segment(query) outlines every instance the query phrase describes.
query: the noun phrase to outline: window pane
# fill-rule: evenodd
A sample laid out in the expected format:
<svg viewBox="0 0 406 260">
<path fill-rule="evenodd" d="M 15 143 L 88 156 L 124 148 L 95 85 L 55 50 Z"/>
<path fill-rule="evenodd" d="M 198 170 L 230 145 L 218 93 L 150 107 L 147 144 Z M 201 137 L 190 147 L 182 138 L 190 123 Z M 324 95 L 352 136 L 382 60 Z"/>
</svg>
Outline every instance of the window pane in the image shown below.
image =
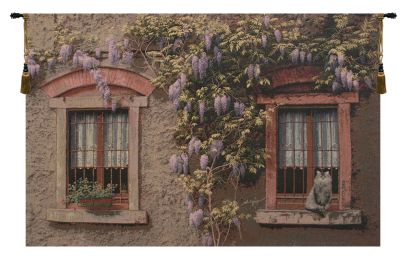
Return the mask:
<svg viewBox="0 0 406 260">
<path fill-rule="evenodd" d="M 114 113 L 110 112 L 104 112 L 104 149 L 105 147 L 104 156 L 104 166 L 107 167 L 122 167 L 120 168 L 128 167 L 128 114 L 124 111 Z"/>
<path fill-rule="evenodd" d="M 69 127 L 70 141 L 70 168 L 72 169 L 76 167 L 77 163 L 77 148 L 76 129 L 76 124 L 72 123 L 71 123 Z M 73 114 L 72 117 L 74 118 Z"/>
<path fill-rule="evenodd" d="M 294 171 L 293 168 L 290 167 L 286 169 L 285 174 L 286 181 L 285 185 L 285 192 L 288 193 L 293 193 L 293 184 L 294 178 L 293 180 L 294 175 Z"/>
<path fill-rule="evenodd" d="M 279 161 L 279 167 L 303 167 L 307 166 L 307 141 L 306 134 L 307 136 L 306 125 L 306 112 L 300 111 L 296 111 L 282 110 L 279 114 L 279 151 L 278 155 Z"/>
<path fill-rule="evenodd" d="M 297 193 L 301 193 L 305 192 L 304 181 L 304 169 L 296 168 L 295 170 L 295 174 L 294 178 L 295 186 L 294 192 Z"/>
<path fill-rule="evenodd" d="M 277 193 L 284 193 L 284 169 L 280 168 L 278 169 L 277 182 Z"/>
<path fill-rule="evenodd" d="M 339 163 L 338 131 L 337 116 L 337 112 L 334 110 L 317 110 L 313 112 L 313 120 L 314 124 L 313 128 L 314 154 L 314 159 L 315 167 L 338 167 Z"/>
<path fill-rule="evenodd" d="M 123 168 L 125 169 L 121 169 L 121 183 L 120 192 L 128 192 L 128 168 Z"/>
<path fill-rule="evenodd" d="M 104 171 L 104 187 L 107 187 L 108 184 L 113 185 L 116 187 L 114 191 L 114 193 L 128 192 L 128 169 L 126 168 L 105 168 Z"/>
<path fill-rule="evenodd" d="M 75 185 L 76 183 L 76 169 L 71 169 L 69 172 L 68 181 L 69 179 L 69 184 L 71 185 Z"/>
<path fill-rule="evenodd" d="M 332 193 L 334 194 L 338 194 L 338 189 L 339 177 L 339 173 L 338 168 L 333 168 L 332 171 Z"/>
<path fill-rule="evenodd" d="M 278 130 L 279 128 L 278 137 L 278 160 L 277 191 L 279 193 L 289 193 L 302 194 L 306 192 L 305 181 L 306 183 L 307 151 L 307 130 L 306 123 L 307 111 L 303 110 L 295 110 L 280 110 L 278 117 Z"/>
<path fill-rule="evenodd" d="M 305 119 L 306 119 L 305 113 L 301 112 L 295 112 L 294 115 L 294 146 L 295 152 L 294 156 L 295 160 L 295 166 L 304 166 L 306 165 L 305 160 L 305 152 L 304 152 L 307 147 L 307 142 L 305 137 L 306 131 Z"/>
<path fill-rule="evenodd" d="M 72 112 L 69 117 L 70 121 L 69 136 L 70 134 L 70 164 L 71 168 L 87 168 L 96 167 L 97 136 L 96 115 L 94 112 Z"/>
<path fill-rule="evenodd" d="M 112 172 L 112 182 L 115 187 L 116 187 L 114 191 L 114 193 L 120 193 L 120 169 L 113 169 Z"/>
<path fill-rule="evenodd" d="M 97 181 L 96 180 L 95 168 L 87 168 L 89 169 L 85 169 L 85 177 L 88 181 L 93 182 Z"/>
<path fill-rule="evenodd" d="M 112 168 L 105 168 L 104 171 L 104 188 L 106 188 L 108 184 L 112 185 Z"/>
</svg>

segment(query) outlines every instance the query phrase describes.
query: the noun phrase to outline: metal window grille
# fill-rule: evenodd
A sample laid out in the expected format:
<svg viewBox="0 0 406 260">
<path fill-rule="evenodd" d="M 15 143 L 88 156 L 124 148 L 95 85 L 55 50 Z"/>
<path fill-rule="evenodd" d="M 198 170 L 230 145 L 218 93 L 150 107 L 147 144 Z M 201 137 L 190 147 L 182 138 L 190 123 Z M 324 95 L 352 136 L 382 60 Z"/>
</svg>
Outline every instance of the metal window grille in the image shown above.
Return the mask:
<svg viewBox="0 0 406 260">
<path fill-rule="evenodd" d="M 99 183 L 105 187 L 109 184 L 118 186 L 114 191 L 113 204 L 113 208 L 128 209 L 128 113 L 124 109 L 114 112 L 104 111 L 69 111 L 69 163 L 68 184 L 76 184 L 79 179 L 87 179 L 90 181 Z"/>
</svg>

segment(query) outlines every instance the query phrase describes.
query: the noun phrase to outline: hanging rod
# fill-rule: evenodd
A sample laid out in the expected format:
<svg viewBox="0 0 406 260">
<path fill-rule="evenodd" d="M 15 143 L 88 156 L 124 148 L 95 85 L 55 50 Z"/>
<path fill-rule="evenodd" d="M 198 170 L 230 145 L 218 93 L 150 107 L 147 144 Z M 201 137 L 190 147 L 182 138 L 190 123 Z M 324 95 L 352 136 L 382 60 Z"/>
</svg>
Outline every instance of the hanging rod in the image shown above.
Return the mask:
<svg viewBox="0 0 406 260">
<path fill-rule="evenodd" d="M 384 17 L 392 19 L 395 19 L 397 16 L 397 14 L 392 12 L 393 13 L 386 13 L 385 12 Z M 21 13 L 11 13 L 10 17 L 12 18 L 10 19 L 22 18 L 23 16 L 23 14 Z"/>
</svg>

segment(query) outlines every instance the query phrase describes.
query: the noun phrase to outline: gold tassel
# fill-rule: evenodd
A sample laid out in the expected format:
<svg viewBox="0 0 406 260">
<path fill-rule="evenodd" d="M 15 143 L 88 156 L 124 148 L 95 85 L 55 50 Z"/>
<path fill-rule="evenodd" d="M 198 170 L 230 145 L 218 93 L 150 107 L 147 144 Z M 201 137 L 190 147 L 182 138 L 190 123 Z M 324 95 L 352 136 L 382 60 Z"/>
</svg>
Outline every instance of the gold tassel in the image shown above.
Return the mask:
<svg viewBox="0 0 406 260">
<path fill-rule="evenodd" d="M 383 59 L 383 24 L 384 14 L 380 14 L 378 17 L 379 21 L 379 26 L 378 45 L 379 65 L 378 69 L 377 78 L 377 84 L 376 91 L 378 94 L 382 94 L 386 93 L 386 87 L 385 76 L 384 71 L 382 57 Z"/>
<path fill-rule="evenodd" d="M 21 83 L 21 87 L 20 92 L 23 94 L 29 94 L 31 90 L 30 77 L 30 75 L 28 70 L 28 66 L 25 62 L 24 66 Z"/>
<path fill-rule="evenodd" d="M 386 93 L 386 89 L 385 76 L 383 66 L 383 64 L 380 64 L 377 76 L 377 88 L 376 90 L 378 94 L 382 94 Z"/>
</svg>

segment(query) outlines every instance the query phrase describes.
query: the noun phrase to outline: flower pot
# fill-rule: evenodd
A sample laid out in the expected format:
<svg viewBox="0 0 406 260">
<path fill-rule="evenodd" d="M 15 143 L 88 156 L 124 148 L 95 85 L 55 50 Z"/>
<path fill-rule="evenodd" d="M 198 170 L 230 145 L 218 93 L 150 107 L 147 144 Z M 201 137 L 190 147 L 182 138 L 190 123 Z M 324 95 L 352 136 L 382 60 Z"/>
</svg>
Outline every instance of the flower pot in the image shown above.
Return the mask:
<svg viewBox="0 0 406 260">
<path fill-rule="evenodd" d="M 111 198 L 98 198 L 96 199 L 80 199 L 79 204 L 81 205 L 79 206 L 90 208 L 107 208 L 112 206 L 112 203 L 113 199 Z"/>
</svg>

